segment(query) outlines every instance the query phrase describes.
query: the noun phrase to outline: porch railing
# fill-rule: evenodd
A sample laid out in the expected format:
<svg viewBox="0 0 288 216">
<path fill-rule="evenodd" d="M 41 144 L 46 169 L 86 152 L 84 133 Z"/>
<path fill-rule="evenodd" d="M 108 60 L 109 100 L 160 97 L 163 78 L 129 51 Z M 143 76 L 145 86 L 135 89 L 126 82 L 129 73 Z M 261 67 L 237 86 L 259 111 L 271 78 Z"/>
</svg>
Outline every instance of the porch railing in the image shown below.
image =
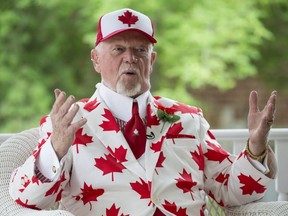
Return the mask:
<svg viewBox="0 0 288 216">
<path fill-rule="evenodd" d="M 288 201 L 288 159 L 287 161 L 288 155 L 288 128 L 272 128 L 270 132 L 269 137 L 270 142 L 269 142 L 274 149 L 275 155 L 277 159 L 278 167 L 278 173 L 275 184 L 275 190 L 277 193 L 279 201 Z M 220 143 L 223 141 L 228 143 L 228 149 L 230 144 L 232 144 L 232 152 L 236 154 L 240 153 L 243 149 L 245 147 L 248 136 L 248 129 L 214 129 L 212 131 L 216 138 Z"/>
<path fill-rule="evenodd" d="M 272 128 L 270 132 L 269 138 L 271 145 L 274 150 L 278 165 L 278 173 L 275 184 L 275 190 L 277 194 L 277 199 L 280 201 L 288 201 L 288 159 L 287 161 L 288 155 L 288 128 Z M 213 129 L 211 130 L 217 139 L 223 146 L 227 150 L 236 154 L 241 152 L 245 146 L 248 136 L 248 129 Z M 14 134 L 0 134 L 0 144 L 9 137 Z"/>
</svg>

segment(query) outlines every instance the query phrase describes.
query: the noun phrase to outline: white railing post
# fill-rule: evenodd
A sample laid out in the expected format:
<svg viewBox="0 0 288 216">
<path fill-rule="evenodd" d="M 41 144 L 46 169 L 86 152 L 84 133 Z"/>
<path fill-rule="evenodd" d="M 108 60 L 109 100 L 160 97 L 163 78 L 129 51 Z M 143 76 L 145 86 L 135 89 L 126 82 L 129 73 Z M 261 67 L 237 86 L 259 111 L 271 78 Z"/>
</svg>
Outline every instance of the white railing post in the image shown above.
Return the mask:
<svg viewBox="0 0 288 216">
<path fill-rule="evenodd" d="M 288 201 L 288 164 L 287 160 L 288 154 L 288 140 L 287 136 L 285 141 L 285 139 L 281 140 L 276 140 L 275 143 L 275 155 L 277 159 L 278 173 L 276 180 L 275 188 L 278 193 L 278 201 Z"/>
</svg>

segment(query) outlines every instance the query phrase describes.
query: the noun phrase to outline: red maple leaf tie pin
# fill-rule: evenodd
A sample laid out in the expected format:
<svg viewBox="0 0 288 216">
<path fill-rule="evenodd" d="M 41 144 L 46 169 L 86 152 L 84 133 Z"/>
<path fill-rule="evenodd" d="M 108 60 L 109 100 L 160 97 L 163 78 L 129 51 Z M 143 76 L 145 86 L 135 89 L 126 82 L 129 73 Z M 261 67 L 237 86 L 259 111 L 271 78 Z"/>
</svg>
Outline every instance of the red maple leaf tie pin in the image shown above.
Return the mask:
<svg viewBox="0 0 288 216">
<path fill-rule="evenodd" d="M 124 14 L 120 16 L 118 16 L 118 20 L 121 21 L 122 21 L 123 24 L 128 24 L 128 27 L 131 27 L 132 24 L 136 24 L 136 23 L 139 19 L 137 18 L 139 17 L 131 14 L 133 13 L 127 10 L 128 11 L 124 12 Z"/>
<path fill-rule="evenodd" d="M 134 101 L 132 109 L 132 117 L 126 124 L 124 130 L 124 135 L 133 153 L 137 160 L 145 151 L 146 135 L 146 128 L 140 116 L 139 117 L 138 107 L 138 103 Z"/>
</svg>

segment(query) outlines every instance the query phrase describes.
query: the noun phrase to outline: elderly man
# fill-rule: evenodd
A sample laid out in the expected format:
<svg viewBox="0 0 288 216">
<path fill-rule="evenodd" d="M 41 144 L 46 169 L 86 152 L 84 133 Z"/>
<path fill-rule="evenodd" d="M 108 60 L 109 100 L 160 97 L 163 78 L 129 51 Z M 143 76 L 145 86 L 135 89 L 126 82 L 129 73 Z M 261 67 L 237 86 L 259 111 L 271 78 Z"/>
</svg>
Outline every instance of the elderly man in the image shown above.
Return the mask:
<svg viewBox="0 0 288 216">
<path fill-rule="evenodd" d="M 257 93 L 253 91 L 250 95 L 248 120 L 249 136 L 246 147 L 238 156 L 232 155 L 222 149 L 209 129 L 209 125 L 202 115 L 201 109 L 162 97 L 153 97 L 150 92 L 150 76 L 156 57 L 153 47 L 156 42 L 152 22 L 145 14 L 129 9 L 122 9 L 104 15 L 99 19 L 96 46 L 91 52 L 91 59 L 95 69 L 101 76 L 102 80 L 93 96 L 74 103 L 74 96 L 66 97 L 65 93 L 58 89 L 55 90 L 55 102 L 50 114 L 41 120 L 39 145 L 23 165 L 15 170 L 11 178 L 10 193 L 16 202 L 27 207 L 41 209 L 46 208 L 61 200 L 61 207 L 77 215 L 93 216 L 112 215 L 149 216 L 158 215 L 205 215 L 205 203 L 202 196 L 204 191 L 221 205 L 228 206 L 245 204 L 262 198 L 267 187 L 275 177 L 275 158 L 267 143 L 267 138 L 274 117 L 276 97 L 276 91 L 272 93 L 264 109 L 260 111 L 257 106 Z"/>
</svg>

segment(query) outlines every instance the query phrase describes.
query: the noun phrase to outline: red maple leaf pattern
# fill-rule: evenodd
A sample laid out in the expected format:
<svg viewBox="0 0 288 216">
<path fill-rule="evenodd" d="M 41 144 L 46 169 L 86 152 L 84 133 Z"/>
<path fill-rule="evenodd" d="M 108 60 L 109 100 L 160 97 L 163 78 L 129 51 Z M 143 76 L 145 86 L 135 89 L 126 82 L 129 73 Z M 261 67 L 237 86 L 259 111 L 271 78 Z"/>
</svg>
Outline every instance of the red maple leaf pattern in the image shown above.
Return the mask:
<svg viewBox="0 0 288 216">
<path fill-rule="evenodd" d="M 32 176 L 31 181 L 34 185 L 35 182 L 38 186 L 39 184 L 39 179 L 34 176 Z"/>
<path fill-rule="evenodd" d="M 225 159 L 227 158 L 230 163 L 232 163 L 232 162 L 229 158 L 230 154 L 221 148 L 221 147 L 214 144 L 208 141 L 206 141 L 208 145 L 209 146 L 213 149 L 208 149 L 208 151 L 204 154 L 207 158 L 209 160 L 214 161 L 218 161 L 220 163 Z"/>
<path fill-rule="evenodd" d="M 86 103 L 91 99 L 87 98 L 84 98 L 82 99 L 77 102 Z"/>
<path fill-rule="evenodd" d="M 147 109 L 147 127 L 151 128 L 153 125 L 158 126 L 156 125 L 160 125 L 160 120 L 156 114 L 154 115 L 152 115 L 152 111 L 151 106 L 152 105 L 148 104 Z"/>
<path fill-rule="evenodd" d="M 61 189 L 57 195 L 56 198 L 55 202 L 57 202 L 61 200 L 62 199 L 62 195 L 63 189 Z"/>
<path fill-rule="evenodd" d="M 190 152 L 193 160 L 194 161 L 196 162 L 199 168 L 199 170 L 204 171 L 204 157 L 202 149 L 200 145 L 197 145 L 198 152 L 195 150 L 194 152 Z"/>
<path fill-rule="evenodd" d="M 157 105 L 157 108 L 168 114 L 174 114 L 177 110 L 174 109 L 172 105 L 172 107 L 167 107 L 163 106 L 160 102 L 156 101 L 155 100 L 155 104 Z"/>
<path fill-rule="evenodd" d="M 225 187 L 226 186 L 228 185 L 228 181 L 230 176 L 230 174 L 225 174 L 225 175 L 222 173 L 221 173 L 216 177 L 216 181 L 220 183 L 224 183 Z"/>
<path fill-rule="evenodd" d="M 186 193 L 188 192 L 190 193 L 193 200 L 194 200 L 193 193 L 192 195 L 193 191 L 192 188 L 197 185 L 197 182 L 193 181 L 192 176 L 192 174 L 187 172 L 184 168 L 183 170 L 183 173 L 179 173 L 181 177 L 177 179 L 174 179 L 177 181 L 176 186 L 184 192 L 182 193 Z"/>
<path fill-rule="evenodd" d="M 187 105 L 182 103 L 176 102 L 177 103 L 173 104 L 172 108 L 176 110 L 181 112 L 182 114 L 186 113 L 193 114 L 197 114 L 201 112 L 201 110 L 199 108 L 192 106 Z"/>
<path fill-rule="evenodd" d="M 88 111 L 89 112 L 93 111 L 96 107 L 97 108 L 100 103 L 100 102 L 97 101 L 97 98 L 95 98 L 95 99 L 85 104 L 84 109 Z"/>
<path fill-rule="evenodd" d="M 128 24 L 128 27 L 131 27 L 131 24 L 135 24 L 138 20 L 138 17 L 134 15 L 131 14 L 133 13 L 127 10 L 128 11 L 124 12 L 124 14 L 120 16 L 118 16 L 118 20 L 121 21 L 122 21 L 123 24 Z"/>
<path fill-rule="evenodd" d="M 45 144 L 46 140 L 47 139 L 42 139 L 38 144 L 36 149 L 34 150 L 33 150 L 32 154 L 36 160 L 36 158 L 37 158 L 40 152 L 42 146 Z"/>
<path fill-rule="evenodd" d="M 169 201 L 165 200 L 165 204 L 163 204 L 164 209 L 165 209 L 170 212 L 174 214 L 174 215 L 181 216 L 188 216 L 186 212 L 187 209 L 185 208 L 181 208 L 181 206 L 178 210 L 177 204 L 176 206 L 175 202 L 171 203 Z"/>
<path fill-rule="evenodd" d="M 163 152 L 160 152 L 160 154 L 158 160 L 156 164 L 155 170 L 155 171 L 158 176 L 158 171 L 156 169 L 157 168 L 163 167 L 163 165 L 162 165 L 166 158 L 167 157 L 165 157 Z"/>
<path fill-rule="evenodd" d="M 242 193 L 243 195 L 247 194 L 252 195 L 252 194 L 255 190 L 256 193 L 264 193 L 266 189 L 267 188 L 259 183 L 259 181 L 262 179 L 260 178 L 256 181 L 253 177 L 244 175 L 242 172 L 238 177 L 238 178 L 240 181 L 240 183 L 245 184 L 241 187 L 240 188 L 242 189 Z"/>
<path fill-rule="evenodd" d="M 116 148 L 115 147 L 115 151 L 112 151 L 112 150 L 109 146 L 108 149 L 120 162 L 125 162 L 127 161 L 126 156 L 127 152 L 127 148 L 126 150 L 122 145 L 120 147 Z"/>
<path fill-rule="evenodd" d="M 76 151 L 78 155 L 79 153 L 79 145 L 81 145 L 88 146 L 86 145 L 93 142 L 93 136 L 90 136 L 86 134 L 82 134 L 83 132 L 83 128 L 81 128 L 76 132 L 75 137 L 75 139 L 73 144 L 71 144 L 73 145 L 71 146 L 76 145 Z"/>
<path fill-rule="evenodd" d="M 65 175 L 64 171 L 60 179 L 46 192 L 45 195 L 46 196 L 52 195 L 57 193 L 58 192 L 61 185 L 61 183 L 62 183 L 66 180 Z"/>
<path fill-rule="evenodd" d="M 173 140 L 173 142 L 175 145 L 174 138 L 188 138 L 195 139 L 195 136 L 194 135 L 184 134 L 180 134 L 180 133 L 184 128 L 183 129 L 182 124 L 181 122 L 173 124 L 171 127 L 170 126 L 168 133 L 167 131 L 166 138 L 174 139 Z"/>
<path fill-rule="evenodd" d="M 97 201 L 98 197 L 104 194 L 104 189 L 95 189 L 91 186 L 93 185 L 88 186 L 85 181 L 84 184 L 83 188 L 81 188 L 82 193 L 79 195 L 78 196 L 74 196 L 77 201 L 81 199 L 84 205 L 86 205 L 88 202 L 90 206 L 90 212 L 92 209 L 92 201 Z"/>
<path fill-rule="evenodd" d="M 22 193 L 23 193 L 23 191 L 27 188 L 31 181 L 29 179 L 27 175 L 25 175 L 21 177 L 22 184 L 20 184 L 24 187 L 18 190 Z"/>
<path fill-rule="evenodd" d="M 114 116 L 112 114 L 108 109 L 104 109 L 104 113 L 105 112 L 102 116 L 106 118 L 109 121 L 103 121 L 99 126 L 103 128 L 103 131 L 114 131 L 112 130 L 116 131 L 116 133 L 120 131 L 120 129 L 118 125 L 115 120 Z"/>
<path fill-rule="evenodd" d="M 43 125 L 46 121 L 48 116 L 43 116 L 40 121 L 40 125 L 42 128 Z"/>
<path fill-rule="evenodd" d="M 95 160 L 95 165 L 93 165 L 103 171 L 103 175 L 112 174 L 112 181 L 114 181 L 114 174 L 115 172 L 122 173 L 122 170 L 126 168 L 121 164 L 121 163 L 117 161 L 117 159 L 110 154 L 105 154 L 105 158 L 103 157 L 93 159 Z"/>
<path fill-rule="evenodd" d="M 140 195 L 140 199 L 146 199 L 150 198 L 150 193 L 149 184 L 144 181 L 144 180 L 140 178 L 140 183 L 139 181 L 133 182 L 135 183 L 130 183 L 131 188 L 135 191 Z"/>
<path fill-rule="evenodd" d="M 115 202 L 111 207 L 112 208 L 108 209 L 106 207 L 106 216 L 119 216 L 117 215 L 122 216 L 129 216 L 129 214 L 125 215 L 122 213 L 119 215 L 120 210 L 120 206 L 119 208 L 116 208 Z"/>
<path fill-rule="evenodd" d="M 42 210 L 39 208 L 35 206 L 37 205 L 32 204 L 28 204 L 28 200 L 29 201 L 27 198 L 24 204 L 23 200 L 22 202 L 20 198 L 19 198 L 15 200 L 15 202 L 22 206 L 26 207 L 27 208 L 38 210 Z"/>
<path fill-rule="evenodd" d="M 244 153 L 243 151 L 241 152 L 240 153 L 237 158 L 238 161 L 242 156 L 246 156 L 246 150 Z"/>
<path fill-rule="evenodd" d="M 160 141 L 157 142 L 152 144 L 150 148 L 152 148 L 150 149 L 154 151 L 154 153 L 155 153 L 160 151 L 162 147 L 163 142 L 165 137 L 163 136 L 162 136 Z"/>
<path fill-rule="evenodd" d="M 216 140 L 216 139 L 213 133 L 209 130 L 207 132 L 209 136 L 212 140 Z"/>
</svg>

